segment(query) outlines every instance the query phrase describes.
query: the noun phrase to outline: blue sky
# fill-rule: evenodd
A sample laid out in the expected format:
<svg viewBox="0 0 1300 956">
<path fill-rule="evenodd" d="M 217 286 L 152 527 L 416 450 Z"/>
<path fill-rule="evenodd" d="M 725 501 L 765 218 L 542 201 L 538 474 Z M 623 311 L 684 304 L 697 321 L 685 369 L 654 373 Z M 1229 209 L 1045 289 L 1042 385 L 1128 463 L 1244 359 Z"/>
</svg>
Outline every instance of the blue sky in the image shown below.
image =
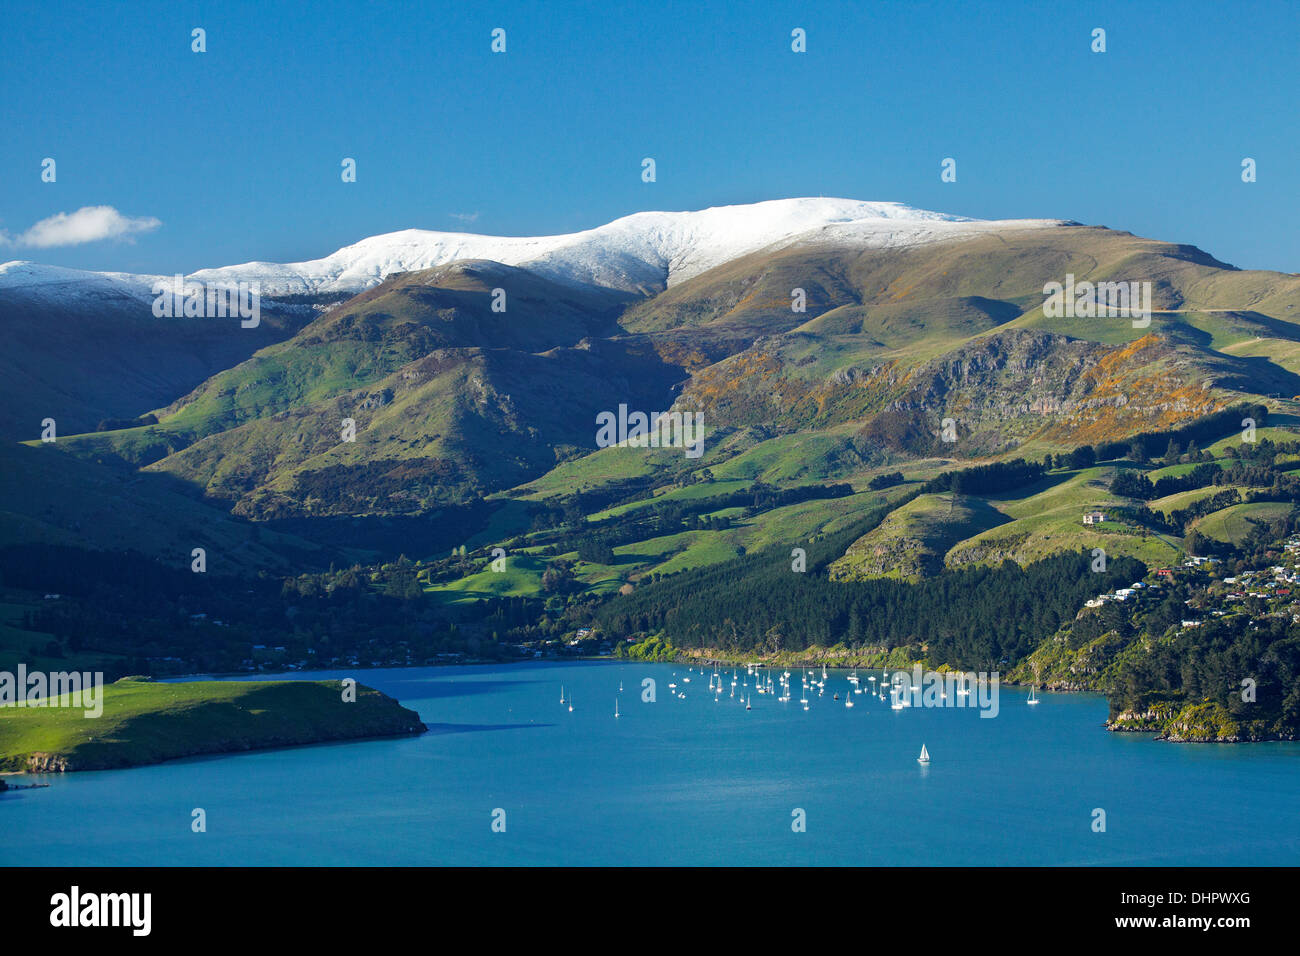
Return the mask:
<svg viewBox="0 0 1300 956">
<path fill-rule="evenodd" d="M 505 234 L 548 234 L 583 229 L 643 209 L 686 209 L 807 194 L 886 200 L 982 218 L 1060 217 L 1196 245 L 1237 266 L 1300 272 L 1300 125 L 1294 112 L 1300 77 L 1300 3 L 866 3 L 609 3 L 251 3 L 7 4 L 0 14 L 0 91 L 5 127 L 0 153 L 0 260 L 21 258 L 85 268 L 167 273 L 254 260 L 289 261 L 319 257 L 368 235 L 409 227 Z M 41 220 L 89 206 L 111 206 L 123 216 L 161 222 L 133 237 L 38 248 L 22 245 L 23 234 Z M 1249 155 L 1258 163 L 1258 182 L 1241 183 L 1241 160 Z M 492 28 L 507 29 L 507 53 L 489 52 Z M 939 181 L 942 158 L 957 158 L 957 183 Z M 807 29 L 808 53 L 790 52 L 792 28 Z M 1090 52 L 1092 28 L 1107 29 L 1107 53 Z M 191 28 L 207 31 L 207 53 L 190 52 Z M 357 183 L 340 181 L 342 158 L 357 159 Z M 656 159 L 658 182 L 642 183 L 640 162 Z M 57 182 L 40 181 L 45 156 L 57 159 Z"/>
</svg>

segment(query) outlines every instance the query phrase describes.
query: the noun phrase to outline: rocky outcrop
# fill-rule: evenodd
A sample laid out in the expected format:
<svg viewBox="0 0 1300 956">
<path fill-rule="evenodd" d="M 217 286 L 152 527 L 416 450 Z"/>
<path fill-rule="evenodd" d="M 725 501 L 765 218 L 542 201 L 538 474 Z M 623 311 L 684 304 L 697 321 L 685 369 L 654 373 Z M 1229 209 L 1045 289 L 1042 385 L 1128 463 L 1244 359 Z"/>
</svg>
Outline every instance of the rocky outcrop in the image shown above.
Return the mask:
<svg viewBox="0 0 1300 956">
<path fill-rule="evenodd" d="M 34 752 L 27 757 L 26 773 L 60 773 L 69 771 L 68 759 L 66 755 L 41 752 Z"/>
<path fill-rule="evenodd" d="M 1233 717 L 1223 705 L 1215 701 L 1204 701 L 1199 703 L 1183 704 L 1164 702 L 1151 704 L 1145 711 L 1125 710 L 1115 715 L 1106 725 L 1108 730 L 1119 732 L 1149 732 L 1157 734 L 1157 739 L 1172 742 L 1201 743 L 1232 743 L 1295 739 L 1293 734 L 1279 732 L 1278 728 L 1266 726 L 1261 722 L 1243 722 Z"/>
</svg>

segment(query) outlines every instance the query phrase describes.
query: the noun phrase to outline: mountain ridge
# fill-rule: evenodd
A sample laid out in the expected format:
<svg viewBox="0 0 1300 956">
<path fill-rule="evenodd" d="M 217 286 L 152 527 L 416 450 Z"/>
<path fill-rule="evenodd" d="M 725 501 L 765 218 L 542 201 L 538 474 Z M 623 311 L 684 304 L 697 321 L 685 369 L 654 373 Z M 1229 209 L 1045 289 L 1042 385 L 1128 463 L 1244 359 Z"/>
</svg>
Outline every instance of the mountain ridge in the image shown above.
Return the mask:
<svg viewBox="0 0 1300 956">
<path fill-rule="evenodd" d="M 264 295 L 305 295 L 363 291 L 397 272 L 421 271 L 465 259 L 486 259 L 512 266 L 525 266 L 549 279 L 630 291 L 671 286 L 733 259 L 778 244 L 845 242 L 880 248 L 943 241 L 1009 228 L 1048 228 L 1073 224 L 1066 220 L 982 220 L 919 209 L 899 203 L 804 197 L 686 211 L 642 211 L 588 230 L 552 236 L 497 236 L 412 229 L 366 237 L 319 259 L 285 264 L 261 261 L 197 270 L 185 278 L 222 286 L 244 281 L 261 281 Z M 171 280 L 172 276 L 84 271 L 18 260 L 0 264 L 0 293 L 35 295 L 60 289 L 122 295 L 145 299 L 152 284 Z"/>
</svg>

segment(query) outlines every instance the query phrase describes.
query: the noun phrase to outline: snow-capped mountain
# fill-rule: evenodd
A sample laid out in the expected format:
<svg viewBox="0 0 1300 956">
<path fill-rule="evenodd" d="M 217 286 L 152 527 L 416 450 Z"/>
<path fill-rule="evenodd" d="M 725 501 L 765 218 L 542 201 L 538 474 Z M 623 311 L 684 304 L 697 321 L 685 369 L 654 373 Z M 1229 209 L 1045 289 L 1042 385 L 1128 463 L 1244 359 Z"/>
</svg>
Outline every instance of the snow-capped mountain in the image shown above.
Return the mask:
<svg viewBox="0 0 1300 956">
<path fill-rule="evenodd" d="M 377 284 L 390 274 L 426 269 L 463 259 L 485 259 L 527 268 L 551 279 L 632 291 L 676 284 L 740 256 L 763 249 L 806 243 L 832 243 L 874 248 L 906 246 L 970 237 L 1008 228 L 1051 228 L 1067 224 L 1060 220 L 977 220 L 912 208 L 902 204 L 827 198 L 798 198 L 680 212 L 640 212 L 583 232 L 544 237 L 504 237 L 412 229 L 370 237 L 317 260 L 285 264 L 258 262 L 201 270 L 187 278 L 218 285 L 258 281 L 263 295 L 356 292 Z M 167 277 L 77 271 L 23 262 L 0 264 L 0 289 L 30 296 L 148 296 L 151 286 Z"/>
<path fill-rule="evenodd" d="M 17 260 L 0 264 L 0 295 L 8 294 L 31 302 L 69 305 L 116 302 L 128 305 L 151 299 L 150 290 L 159 277 L 138 274 L 88 271 Z"/>
</svg>

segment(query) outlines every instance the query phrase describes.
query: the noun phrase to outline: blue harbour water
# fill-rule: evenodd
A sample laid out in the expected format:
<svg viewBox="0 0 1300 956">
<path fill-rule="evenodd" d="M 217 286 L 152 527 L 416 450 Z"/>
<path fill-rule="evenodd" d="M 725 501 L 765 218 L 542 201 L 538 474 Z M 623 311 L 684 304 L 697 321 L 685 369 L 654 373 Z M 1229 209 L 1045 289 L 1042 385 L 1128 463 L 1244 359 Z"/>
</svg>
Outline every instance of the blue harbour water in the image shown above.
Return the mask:
<svg viewBox="0 0 1300 956">
<path fill-rule="evenodd" d="M 1031 708 L 1022 688 L 1001 688 L 999 716 L 981 719 L 976 708 L 892 708 L 864 692 L 846 709 L 847 672 L 831 671 L 825 691 L 802 710 L 798 670 L 790 702 L 753 694 L 751 711 L 724 690 L 720 701 L 707 692 L 708 677 L 679 665 L 583 662 L 276 675 L 312 679 L 353 676 L 416 709 L 431 729 L 427 735 L 190 759 L 136 769 L 44 776 L 49 788 L 0 794 L 0 863 L 11 865 L 692 865 L 1295 865 L 1300 858 L 1300 744 L 1178 745 L 1103 730 L 1107 703 L 1098 696 L 1046 694 Z M 657 681 L 657 702 L 641 702 L 641 680 Z M 191 832 L 191 810 L 206 810 L 207 832 Z M 1092 831 L 1094 807 L 1106 811 L 1106 832 Z M 505 810 L 505 832 L 492 832 L 493 810 Z M 796 807 L 806 814 L 806 833 L 791 829 Z M 916 762 L 923 742 L 933 759 L 927 767 Z M 575 709 L 559 704 L 562 684 Z"/>
</svg>

